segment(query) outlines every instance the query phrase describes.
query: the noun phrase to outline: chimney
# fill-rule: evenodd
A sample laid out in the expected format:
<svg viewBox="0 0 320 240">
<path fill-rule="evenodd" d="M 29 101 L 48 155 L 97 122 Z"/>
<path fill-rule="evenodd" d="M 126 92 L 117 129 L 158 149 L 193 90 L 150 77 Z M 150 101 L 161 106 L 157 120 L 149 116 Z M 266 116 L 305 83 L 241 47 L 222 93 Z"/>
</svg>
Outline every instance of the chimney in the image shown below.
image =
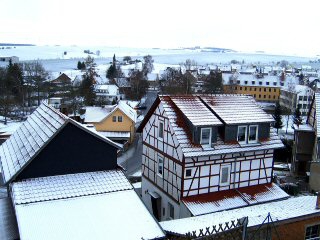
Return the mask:
<svg viewBox="0 0 320 240">
<path fill-rule="evenodd" d="M 317 195 L 316 204 L 316 209 L 320 209 L 320 195 L 318 191 L 316 194 Z"/>
</svg>

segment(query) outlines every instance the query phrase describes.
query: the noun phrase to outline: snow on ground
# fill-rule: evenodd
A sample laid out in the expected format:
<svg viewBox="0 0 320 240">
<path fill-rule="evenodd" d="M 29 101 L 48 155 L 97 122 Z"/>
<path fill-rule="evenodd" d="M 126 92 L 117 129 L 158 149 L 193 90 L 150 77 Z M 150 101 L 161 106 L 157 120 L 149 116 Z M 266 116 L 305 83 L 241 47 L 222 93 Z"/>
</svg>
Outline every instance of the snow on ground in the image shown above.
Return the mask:
<svg viewBox="0 0 320 240">
<path fill-rule="evenodd" d="M 7 124 L 5 125 L 3 121 L 4 121 L 3 117 L 0 117 L 0 133 L 7 133 L 12 134 L 20 127 L 23 122 L 19 122 L 13 121 L 8 120 Z"/>
</svg>

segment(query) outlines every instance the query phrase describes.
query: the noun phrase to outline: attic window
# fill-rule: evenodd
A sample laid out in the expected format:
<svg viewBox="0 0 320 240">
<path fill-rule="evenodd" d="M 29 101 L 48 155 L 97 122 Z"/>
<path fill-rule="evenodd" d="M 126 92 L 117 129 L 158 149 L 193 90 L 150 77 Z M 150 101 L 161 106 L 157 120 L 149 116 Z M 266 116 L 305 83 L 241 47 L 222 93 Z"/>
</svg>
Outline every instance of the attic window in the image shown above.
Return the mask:
<svg viewBox="0 0 320 240">
<path fill-rule="evenodd" d="M 112 119 L 113 122 L 116 122 L 117 121 L 117 117 L 115 116 L 113 116 Z"/>
<path fill-rule="evenodd" d="M 211 145 L 211 128 L 201 128 L 201 133 L 200 144 L 204 147 L 210 147 Z"/>
<path fill-rule="evenodd" d="M 122 120 L 122 116 L 118 116 L 118 122 L 122 122 L 123 118 Z"/>
<path fill-rule="evenodd" d="M 163 121 L 159 121 L 158 136 L 160 139 L 163 139 L 164 132 L 163 134 L 164 130 L 164 125 Z"/>
</svg>

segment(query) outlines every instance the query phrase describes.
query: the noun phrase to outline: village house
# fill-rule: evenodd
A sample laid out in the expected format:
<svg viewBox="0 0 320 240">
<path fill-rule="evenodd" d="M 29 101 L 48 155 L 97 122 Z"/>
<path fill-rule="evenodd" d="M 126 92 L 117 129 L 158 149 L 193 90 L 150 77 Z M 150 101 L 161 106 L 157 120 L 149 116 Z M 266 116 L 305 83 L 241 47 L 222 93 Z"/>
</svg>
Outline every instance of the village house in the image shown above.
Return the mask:
<svg viewBox="0 0 320 240">
<path fill-rule="evenodd" d="M 113 84 L 95 84 L 94 86 L 94 90 L 96 94 L 96 98 L 98 102 L 112 103 L 116 103 L 118 101 L 122 98 L 120 93 L 119 90 L 118 86 L 117 86 Z"/>
<path fill-rule="evenodd" d="M 92 239 L 162 239 L 165 235 L 161 228 L 145 207 L 117 164 L 117 153 L 119 149 L 119 145 L 97 133 L 93 132 L 47 105 L 43 104 L 36 109 L 13 135 L 4 143 L 0 147 L 0 159 L 3 182 L 8 191 L 8 196 L 0 201 L 0 212 L 9 214 L 0 216 L 0 235 L 7 237 L 2 239 Z"/>
<path fill-rule="evenodd" d="M 137 118 L 137 114 L 135 110 L 123 100 L 120 100 L 117 105 L 108 106 L 100 107 L 86 107 L 86 112 L 85 114 L 84 123 L 89 124 L 93 124 L 97 132 L 106 137 L 115 141 L 122 143 L 128 142 L 130 144 L 133 142 L 135 133 L 135 125 Z"/>
<path fill-rule="evenodd" d="M 287 109 L 292 113 L 299 107 L 301 114 L 305 116 L 308 114 L 312 100 L 312 99 L 314 92 L 310 87 L 302 85 L 294 85 L 290 87 L 283 87 L 280 92 L 280 96 L 279 103 L 283 108 Z"/>
<path fill-rule="evenodd" d="M 273 154 L 275 149 L 282 148 L 283 144 L 270 125 L 274 122 L 273 118 L 262 110 L 256 103 L 252 96 L 242 95 L 205 95 L 171 96 L 164 95 L 157 98 L 137 131 L 142 133 L 143 146 L 142 167 L 142 198 L 148 208 L 158 220 L 176 219 L 247 206 L 282 199 L 288 198 L 288 195 L 272 182 L 273 162 Z"/>
</svg>

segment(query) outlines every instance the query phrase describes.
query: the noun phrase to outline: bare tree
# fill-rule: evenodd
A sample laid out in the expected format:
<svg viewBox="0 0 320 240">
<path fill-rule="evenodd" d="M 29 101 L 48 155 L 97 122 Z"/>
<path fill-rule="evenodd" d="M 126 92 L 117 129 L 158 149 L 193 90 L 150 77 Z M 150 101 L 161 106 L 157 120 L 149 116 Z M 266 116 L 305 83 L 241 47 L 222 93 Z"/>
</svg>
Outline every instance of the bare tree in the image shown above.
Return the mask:
<svg viewBox="0 0 320 240">
<path fill-rule="evenodd" d="M 25 79 L 25 86 L 27 90 L 28 107 L 29 106 L 31 106 L 31 101 L 32 93 L 36 91 L 37 101 L 37 105 L 40 105 L 41 95 L 41 94 L 44 89 L 44 85 L 49 75 L 49 74 L 45 69 L 42 64 L 38 61 L 34 61 L 32 62 L 28 62 L 24 63 Z"/>
</svg>

